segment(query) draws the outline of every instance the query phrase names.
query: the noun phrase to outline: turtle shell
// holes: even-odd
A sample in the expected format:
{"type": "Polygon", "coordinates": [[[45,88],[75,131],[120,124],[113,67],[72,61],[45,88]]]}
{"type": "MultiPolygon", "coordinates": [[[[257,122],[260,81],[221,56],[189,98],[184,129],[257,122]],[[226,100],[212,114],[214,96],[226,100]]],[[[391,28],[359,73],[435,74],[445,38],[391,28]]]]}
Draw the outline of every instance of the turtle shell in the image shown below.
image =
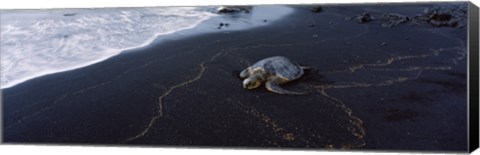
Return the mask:
{"type": "Polygon", "coordinates": [[[250,67],[254,70],[264,70],[268,79],[268,77],[276,76],[288,81],[294,80],[300,78],[303,74],[304,73],[302,68],[296,63],[291,61],[287,58],[282,56],[273,56],[275,57],[271,57],[263,59],[259,61],[250,67]]]}

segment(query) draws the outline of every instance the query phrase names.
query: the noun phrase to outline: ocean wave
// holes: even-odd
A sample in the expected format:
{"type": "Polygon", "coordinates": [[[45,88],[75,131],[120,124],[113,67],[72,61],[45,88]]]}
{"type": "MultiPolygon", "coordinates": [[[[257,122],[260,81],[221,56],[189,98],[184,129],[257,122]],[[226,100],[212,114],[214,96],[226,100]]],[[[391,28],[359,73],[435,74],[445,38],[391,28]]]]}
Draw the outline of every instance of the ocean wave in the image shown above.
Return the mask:
{"type": "Polygon", "coordinates": [[[1,88],[7,88],[32,78],[52,73],[74,69],[101,61],[118,54],[124,50],[147,45],[154,40],[156,36],[194,27],[204,20],[216,15],[212,13],[205,7],[161,7],[157,8],[114,8],[92,9],[69,9],[47,10],[14,10],[2,11],[1,20],[1,88]]]}

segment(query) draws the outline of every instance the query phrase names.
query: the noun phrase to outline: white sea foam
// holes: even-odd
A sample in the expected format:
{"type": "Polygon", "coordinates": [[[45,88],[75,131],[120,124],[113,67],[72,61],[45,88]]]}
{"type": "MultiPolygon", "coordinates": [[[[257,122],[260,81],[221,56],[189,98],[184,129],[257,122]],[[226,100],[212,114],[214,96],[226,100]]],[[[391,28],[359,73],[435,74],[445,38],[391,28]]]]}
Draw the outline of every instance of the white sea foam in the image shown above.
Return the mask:
{"type": "MultiPolygon", "coordinates": [[[[0,85],[2,89],[10,87],[30,79],[48,74],[70,70],[90,65],[102,61],[118,54],[125,50],[144,46],[150,44],[157,36],[195,27],[200,23],[205,20],[218,15],[210,12],[213,7],[161,7],[157,8],[113,8],[91,9],[67,9],[45,10],[9,10],[1,12],[1,38],[0,42],[1,50],[1,81],[0,85]]],[[[245,28],[245,25],[255,26],[260,23],[260,18],[268,17],[259,13],[243,18],[242,24],[231,25],[230,29],[238,29],[245,28]]],[[[281,13],[275,13],[275,18],[288,14],[290,10],[283,7],[281,13]]],[[[275,12],[279,11],[277,7],[264,7],[275,12]]],[[[209,29],[213,31],[217,28],[213,26],[209,29]]],[[[237,20],[232,18],[230,22],[237,20]]]]}
{"type": "Polygon", "coordinates": [[[20,10],[2,11],[1,17],[1,88],[6,88],[38,76],[77,68],[101,61],[117,54],[126,49],[143,46],[151,42],[156,36],[192,27],[214,15],[206,10],[193,7],[163,7],[161,8],[129,8],[79,9],[45,10],[20,10]]]}

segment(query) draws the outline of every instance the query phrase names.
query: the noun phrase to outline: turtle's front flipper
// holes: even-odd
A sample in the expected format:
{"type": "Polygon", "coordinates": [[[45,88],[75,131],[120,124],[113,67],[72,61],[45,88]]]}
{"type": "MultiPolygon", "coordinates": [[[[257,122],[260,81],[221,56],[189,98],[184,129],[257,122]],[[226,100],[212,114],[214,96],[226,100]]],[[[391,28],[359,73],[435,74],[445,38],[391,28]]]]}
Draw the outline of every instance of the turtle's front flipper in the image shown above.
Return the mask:
{"type": "Polygon", "coordinates": [[[267,81],[265,85],[268,90],[272,92],[280,94],[297,95],[302,95],[306,94],[306,93],[290,91],[282,88],[282,87],[279,86],[279,82],[276,80],[269,80],[271,81],[267,81]]]}
{"type": "Polygon", "coordinates": [[[248,70],[250,69],[248,68],[244,69],[241,73],[240,71],[239,77],[243,79],[244,79],[249,76],[248,70]]]}

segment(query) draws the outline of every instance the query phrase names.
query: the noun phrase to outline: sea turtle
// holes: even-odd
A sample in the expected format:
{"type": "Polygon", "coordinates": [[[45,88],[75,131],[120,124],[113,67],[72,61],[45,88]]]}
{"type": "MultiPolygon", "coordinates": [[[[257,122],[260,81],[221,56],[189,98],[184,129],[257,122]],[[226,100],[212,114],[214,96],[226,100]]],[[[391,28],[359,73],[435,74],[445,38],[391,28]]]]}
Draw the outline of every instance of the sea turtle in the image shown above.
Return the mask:
{"type": "Polygon", "coordinates": [[[243,83],[243,87],[247,89],[253,89],[259,87],[265,81],[265,87],[270,91],[280,94],[301,95],[306,93],[296,92],[290,91],[282,88],[280,85],[300,78],[304,73],[304,69],[308,69],[308,67],[301,66],[296,63],[291,61],[287,58],[282,56],[273,56],[261,60],[252,65],[245,69],[240,73],[240,78],[244,79],[243,83]]]}

